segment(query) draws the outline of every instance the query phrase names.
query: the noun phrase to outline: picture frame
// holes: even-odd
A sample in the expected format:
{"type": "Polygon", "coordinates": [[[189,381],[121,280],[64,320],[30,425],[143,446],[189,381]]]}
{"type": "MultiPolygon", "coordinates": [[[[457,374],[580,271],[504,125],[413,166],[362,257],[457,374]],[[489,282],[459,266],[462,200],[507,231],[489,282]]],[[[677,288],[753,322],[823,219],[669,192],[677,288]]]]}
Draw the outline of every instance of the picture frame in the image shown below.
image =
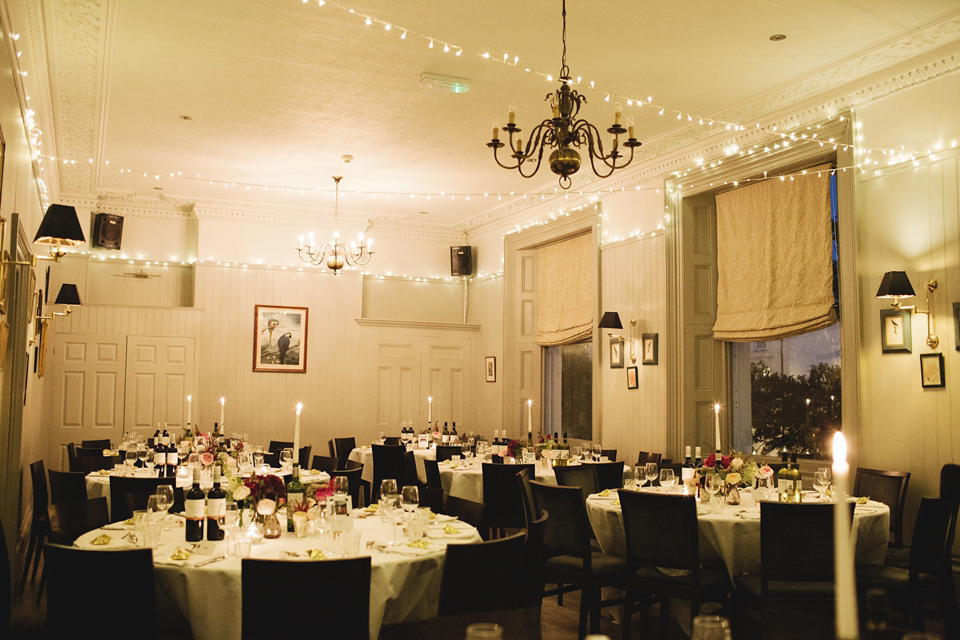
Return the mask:
{"type": "Polygon", "coordinates": [[[955,349],[960,352],[960,302],[953,302],[953,316],[955,328],[955,349]]]}
{"type": "Polygon", "coordinates": [[[641,343],[641,347],[642,357],[641,361],[643,365],[658,365],[658,334],[652,333],[650,334],[642,334],[641,343]]]}
{"type": "Polygon", "coordinates": [[[491,383],[496,383],[496,356],[485,356],[485,378],[486,382],[491,383]]]}
{"type": "Polygon", "coordinates": [[[921,372],[921,380],[923,388],[940,388],[945,387],[944,360],[942,353],[920,354],[921,372]]]}
{"type": "Polygon", "coordinates": [[[911,314],[909,310],[895,309],[891,308],[880,310],[882,353],[912,353],[911,314]]]}
{"type": "Polygon", "coordinates": [[[283,306],[255,305],[253,364],[253,372],[262,372],[305,373],[307,360],[308,308],[283,306]]]}
{"type": "Polygon", "coordinates": [[[628,390],[634,390],[638,389],[638,366],[627,367],[627,386],[628,390]]]}
{"type": "Polygon", "coordinates": [[[609,346],[610,352],[610,368],[623,368],[624,366],[623,350],[624,342],[621,337],[611,337],[609,346]]]}

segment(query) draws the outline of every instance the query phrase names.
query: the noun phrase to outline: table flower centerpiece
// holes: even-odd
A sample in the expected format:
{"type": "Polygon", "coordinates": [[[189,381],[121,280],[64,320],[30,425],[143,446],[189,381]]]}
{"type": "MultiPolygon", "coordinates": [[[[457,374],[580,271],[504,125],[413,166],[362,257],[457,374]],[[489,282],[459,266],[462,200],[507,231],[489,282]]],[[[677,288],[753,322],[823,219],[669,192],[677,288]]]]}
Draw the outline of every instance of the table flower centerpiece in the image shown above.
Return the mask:
{"type": "Polygon", "coordinates": [[[710,454],[703,462],[701,473],[718,473],[723,481],[723,490],[729,504],[739,504],[740,500],[739,488],[752,486],[755,478],[759,472],[759,468],[755,460],[746,456],[740,452],[734,451],[729,455],[710,454]]]}

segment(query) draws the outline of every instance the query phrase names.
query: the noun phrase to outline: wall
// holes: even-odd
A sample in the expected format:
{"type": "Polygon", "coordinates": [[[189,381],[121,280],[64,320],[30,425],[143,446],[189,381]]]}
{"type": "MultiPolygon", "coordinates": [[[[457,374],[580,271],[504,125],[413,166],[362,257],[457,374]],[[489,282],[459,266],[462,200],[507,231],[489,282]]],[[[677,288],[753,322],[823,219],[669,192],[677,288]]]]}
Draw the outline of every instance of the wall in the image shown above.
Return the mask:
{"type": "Polygon", "coordinates": [[[914,165],[861,173],[858,188],[858,219],[862,346],[860,360],[862,381],[861,465],[873,468],[911,471],[905,524],[910,531],[920,496],[937,496],[941,465],[960,460],[960,431],[956,430],[960,407],[960,354],[955,336],[957,319],[951,319],[953,302],[960,301],[960,156],[953,148],[960,139],[960,114],[946,106],[960,103],[960,76],[954,74],[894,95],[860,109],[857,114],[865,148],[948,149],[914,165]],[[919,296],[906,303],[926,308],[922,287],[926,279],[935,278],[940,286],[932,298],[936,334],[941,338],[939,348],[931,349],[926,346],[926,315],[912,314],[912,354],[885,354],[881,353],[879,311],[889,304],[874,298],[884,271],[905,270],[919,296]],[[919,353],[942,353],[945,360],[946,387],[939,390],[921,388],[919,353]]]}

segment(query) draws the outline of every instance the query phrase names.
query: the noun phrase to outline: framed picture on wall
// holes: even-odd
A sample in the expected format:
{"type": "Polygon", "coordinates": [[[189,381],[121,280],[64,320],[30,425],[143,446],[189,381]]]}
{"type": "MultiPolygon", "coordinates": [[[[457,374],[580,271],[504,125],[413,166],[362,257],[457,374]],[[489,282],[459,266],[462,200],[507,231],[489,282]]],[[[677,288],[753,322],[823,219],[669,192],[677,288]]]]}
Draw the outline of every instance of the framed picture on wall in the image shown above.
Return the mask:
{"type": "Polygon", "coordinates": [[[262,305],[255,305],[254,339],[254,353],[253,372],[277,372],[306,373],[308,314],[308,308],[300,307],[285,307],[262,305]]]}
{"type": "Polygon", "coordinates": [[[638,389],[638,367],[632,366],[627,368],[627,388],[631,390],[638,389]]]}
{"type": "Polygon", "coordinates": [[[612,337],[610,340],[610,368],[623,368],[624,364],[623,357],[623,349],[624,343],[622,337],[612,337]]]}
{"type": "Polygon", "coordinates": [[[911,319],[910,310],[892,309],[882,309],[880,313],[881,323],[881,340],[883,353],[912,353],[911,319]]]}
{"type": "Polygon", "coordinates": [[[496,382],[496,360],[495,356],[486,356],[485,359],[485,378],[486,382],[491,383],[496,382]]]}
{"type": "Polygon", "coordinates": [[[652,334],[642,334],[641,344],[642,350],[642,365],[658,365],[658,334],[654,333],[652,334]]]}
{"type": "Polygon", "coordinates": [[[945,386],[944,363],[943,355],[939,353],[934,353],[930,354],[920,354],[922,382],[923,388],[937,388],[945,386]]]}
{"type": "Polygon", "coordinates": [[[955,327],[955,347],[957,351],[960,351],[960,302],[954,302],[953,305],[953,316],[955,327]]]}

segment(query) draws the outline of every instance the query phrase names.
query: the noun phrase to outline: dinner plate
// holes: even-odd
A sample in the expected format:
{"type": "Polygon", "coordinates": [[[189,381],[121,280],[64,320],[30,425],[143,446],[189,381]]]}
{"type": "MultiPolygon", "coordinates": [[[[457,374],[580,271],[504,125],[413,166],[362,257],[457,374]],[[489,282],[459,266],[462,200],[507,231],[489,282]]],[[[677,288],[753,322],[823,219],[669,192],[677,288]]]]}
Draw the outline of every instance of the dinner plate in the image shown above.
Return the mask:
{"type": "Polygon", "coordinates": [[[455,534],[445,533],[441,527],[436,529],[428,529],[426,533],[427,537],[438,540],[442,540],[447,539],[452,540],[473,538],[474,533],[471,531],[462,529],[458,529],[459,533],[455,534]]]}

